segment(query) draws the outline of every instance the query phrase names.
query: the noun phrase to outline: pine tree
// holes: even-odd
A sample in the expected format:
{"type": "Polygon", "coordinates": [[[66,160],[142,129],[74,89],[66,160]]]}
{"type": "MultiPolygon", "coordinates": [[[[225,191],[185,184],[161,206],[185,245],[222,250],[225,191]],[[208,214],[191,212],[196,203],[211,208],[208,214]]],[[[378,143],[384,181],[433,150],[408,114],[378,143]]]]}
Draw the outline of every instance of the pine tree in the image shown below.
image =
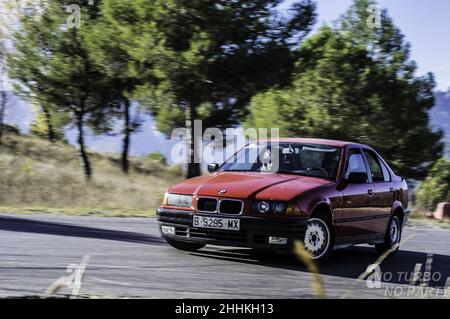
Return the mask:
{"type": "Polygon", "coordinates": [[[41,106],[51,107],[54,112],[65,114],[78,132],[78,140],[79,154],[85,175],[88,181],[92,175],[92,168],[85,142],[86,126],[93,123],[102,123],[96,118],[103,116],[105,111],[116,102],[116,96],[111,90],[111,79],[90,59],[84,33],[88,28],[83,28],[94,21],[99,15],[98,5],[82,0],[72,2],[72,16],[66,12],[67,6],[60,1],[54,0],[45,1],[46,6],[39,8],[40,17],[33,14],[27,14],[21,15],[19,29],[14,38],[14,51],[9,55],[8,64],[10,76],[19,83],[23,91],[35,100],[40,102],[41,106]]]}
{"type": "Polygon", "coordinates": [[[284,135],[328,138],[347,140],[368,144],[379,150],[395,169],[399,173],[410,178],[423,178],[429,168],[442,154],[441,132],[433,131],[430,126],[428,112],[434,104],[433,89],[435,85],[432,73],[420,77],[416,76],[416,63],[410,59],[409,46],[385,10],[381,10],[378,21],[381,25],[373,24],[370,7],[375,2],[364,0],[356,0],[347,13],[340,18],[333,27],[325,26],[315,35],[306,40],[300,49],[300,55],[291,87],[287,89],[272,89],[253,98],[245,126],[268,127],[279,126],[284,135]]]}
{"type": "Polygon", "coordinates": [[[103,2],[103,14],[113,28],[120,30],[120,36],[114,39],[126,47],[136,72],[147,85],[140,90],[144,96],[140,100],[148,106],[156,117],[158,129],[168,135],[176,127],[186,127],[190,130],[187,178],[200,175],[200,164],[195,162],[195,139],[192,122],[197,119],[203,120],[203,127],[216,127],[221,128],[237,125],[246,112],[246,106],[254,94],[275,84],[282,85],[288,83],[295,58],[294,48],[309,31],[315,17],[315,7],[311,0],[301,0],[292,7],[289,15],[283,15],[276,10],[282,0],[233,1],[188,0],[138,1],[113,0],[103,2]]]}

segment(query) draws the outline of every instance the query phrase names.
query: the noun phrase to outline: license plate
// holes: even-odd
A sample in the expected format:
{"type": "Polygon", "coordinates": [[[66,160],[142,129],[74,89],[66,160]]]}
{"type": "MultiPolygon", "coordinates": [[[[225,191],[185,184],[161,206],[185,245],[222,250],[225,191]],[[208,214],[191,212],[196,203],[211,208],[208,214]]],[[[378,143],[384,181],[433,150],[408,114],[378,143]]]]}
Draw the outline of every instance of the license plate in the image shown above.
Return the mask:
{"type": "Polygon", "coordinates": [[[240,220],[238,219],[216,218],[216,217],[194,216],[193,223],[193,227],[204,228],[215,229],[228,230],[239,231],[240,229],[240,220]]]}

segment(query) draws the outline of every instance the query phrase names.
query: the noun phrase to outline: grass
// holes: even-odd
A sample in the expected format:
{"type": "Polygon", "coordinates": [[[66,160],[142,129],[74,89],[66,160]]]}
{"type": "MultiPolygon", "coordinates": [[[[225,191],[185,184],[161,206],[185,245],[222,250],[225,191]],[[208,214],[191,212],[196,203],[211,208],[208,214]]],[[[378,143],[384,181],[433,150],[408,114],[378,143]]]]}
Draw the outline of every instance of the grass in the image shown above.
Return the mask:
{"type": "Polygon", "coordinates": [[[86,182],[81,168],[76,149],[69,145],[62,143],[53,144],[41,138],[9,134],[4,137],[4,143],[0,148],[0,211],[14,213],[59,213],[82,216],[130,216],[141,217],[154,216],[154,208],[160,206],[165,190],[171,185],[182,180],[182,168],[165,166],[161,162],[140,158],[130,158],[130,175],[123,174],[120,168],[119,155],[90,153],[94,174],[92,181],[86,182]]]}
{"type": "Polygon", "coordinates": [[[426,215],[426,211],[418,207],[414,207],[411,209],[412,213],[409,220],[409,225],[414,226],[437,226],[443,228],[450,229],[450,219],[439,220],[428,218],[426,215]]]}

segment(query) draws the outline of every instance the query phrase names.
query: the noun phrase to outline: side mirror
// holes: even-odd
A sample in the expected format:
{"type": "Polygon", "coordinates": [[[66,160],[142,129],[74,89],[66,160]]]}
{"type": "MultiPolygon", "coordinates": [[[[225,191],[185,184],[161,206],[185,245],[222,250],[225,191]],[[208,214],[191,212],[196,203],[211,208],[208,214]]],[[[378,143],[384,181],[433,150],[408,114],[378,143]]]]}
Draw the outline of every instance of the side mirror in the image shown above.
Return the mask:
{"type": "Polygon", "coordinates": [[[345,179],[346,183],[351,184],[364,184],[368,182],[368,177],[367,173],[363,173],[351,172],[353,173],[349,173],[347,178],[345,179]]]}
{"type": "Polygon", "coordinates": [[[213,173],[216,172],[219,167],[219,165],[215,163],[211,163],[213,164],[208,164],[208,167],[207,168],[209,173],[213,173]]]}

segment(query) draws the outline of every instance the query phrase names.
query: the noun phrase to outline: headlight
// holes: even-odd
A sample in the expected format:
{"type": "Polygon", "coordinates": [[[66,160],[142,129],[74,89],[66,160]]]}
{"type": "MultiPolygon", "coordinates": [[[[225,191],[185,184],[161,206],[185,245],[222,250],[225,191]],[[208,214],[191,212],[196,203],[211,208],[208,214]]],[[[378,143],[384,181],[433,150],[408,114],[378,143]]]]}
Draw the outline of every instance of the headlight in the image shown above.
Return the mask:
{"type": "Polygon", "coordinates": [[[274,203],[273,206],[273,210],[276,214],[280,214],[280,215],[285,213],[286,209],[286,204],[284,203],[274,203]]]}
{"type": "Polygon", "coordinates": [[[252,212],[257,213],[265,214],[268,213],[272,213],[278,215],[283,215],[286,213],[287,205],[286,203],[280,202],[255,201],[257,202],[253,202],[252,207],[252,212]]]}
{"type": "Polygon", "coordinates": [[[267,213],[270,209],[270,204],[268,202],[262,201],[263,202],[258,202],[256,206],[257,207],[257,211],[260,213],[267,213]]]}
{"type": "Polygon", "coordinates": [[[193,196],[191,195],[168,194],[167,194],[167,205],[171,206],[186,207],[190,207],[192,206],[192,202],[193,196]]]}

